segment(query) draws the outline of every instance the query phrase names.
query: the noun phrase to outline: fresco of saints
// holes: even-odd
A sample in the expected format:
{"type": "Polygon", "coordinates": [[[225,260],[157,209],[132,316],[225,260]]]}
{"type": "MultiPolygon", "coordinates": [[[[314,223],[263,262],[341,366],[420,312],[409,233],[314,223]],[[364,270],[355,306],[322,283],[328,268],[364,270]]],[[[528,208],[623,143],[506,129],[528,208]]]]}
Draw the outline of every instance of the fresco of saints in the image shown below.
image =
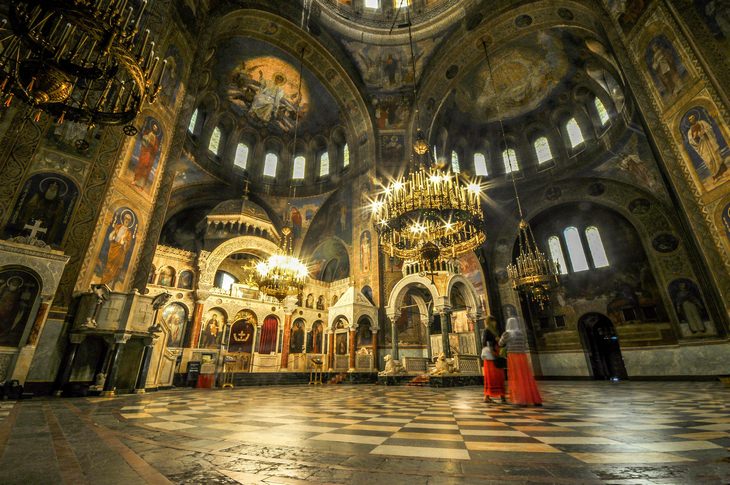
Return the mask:
{"type": "Polygon", "coordinates": [[[38,290],[30,276],[16,270],[0,272],[0,346],[18,347],[21,338],[38,290]]]}
{"type": "Polygon", "coordinates": [[[215,348],[218,343],[221,327],[221,323],[219,322],[217,313],[212,313],[211,317],[207,320],[202,336],[200,346],[202,348],[215,348]]]}
{"type": "Polygon", "coordinates": [[[296,241],[301,235],[303,221],[302,216],[299,210],[295,207],[291,205],[290,212],[290,219],[292,224],[293,230],[293,237],[296,241]]]}
{"type": "Polygon", "coordinates": [[[309,344],[307,350],[309,353],[318,354],[322,354],[322,323],[317,321],[313,326],[311,331],[309,335],[310,339],[309,344]]]}
{"type": "Polygon", "coordinates": [[[650,67],[655,76],[655,83],[657,87],[662,93],[663,97],[668,97],[677,94],[683,84],[682,78],[686,76],[686,72],[678,59],[676,52],[667,39],[663,36],[658,36],[652,40],[647,49],[647,59],[650,67]]]}
{"type": "Polygon", "coordinates": [[[303,324],[301,321],[294,323],[292,330],[290,345],[290,353],[300,353],[303,351],[305,334],[303,324]]]}
{"type": "Polygon", "coordinates": [[[367,273],[370,271],[371,255],[371,239],[369,231],[364,231],[361,237],[361,269],[363,273],[367,273]]]}
{"type": "Polygon", "coordinates": [[[276,74],[273,80],[264,79],[263,71],[259,71],[259,87],[253,99],[249,112],[258,119],[266,123],[270,122],[273,115],[277,113],[282,100],[285,96],[285,92],[283,87],[286,81],[285,77],[281,74],[276,74]]]}
{"type": "Polygon", "coordinates": [[[100,257],[100,271],[96,272],[101,274],[100,283],[107,284],[112,290],[118,281],[123,280],[123,275],[133,246],[133,242],[135,238],[136,226],[135,217],[131,210],[124,208],[120,208],[116,213],[105,242],[106,247],[106,251],[102,250],[100,257]]]}
{"type": "Polygon", "coordinates": [[[690,114],[688,118],[690,126],[687,135],[688,142],[702,160],[708,169],[713,180],[717,180],[727,170],[726,161],[721,152],[717,137],[712,127],[707,121],[697,118],[697,114],[690,114]]]}
{"type": "Polygon", "coordinates": [[[686,282],[680,280],[678,284],[678,288],[674,296],[674,301],[677,312],[683,320],[688,323],[691,334],[701,333],[705,333],[707,330],[703,317],[705,312],[703,303],[700,301],[686,282]]]}
{"type": "Polygon", "coordinates": [[[158,122],[152,118],[148,118],[138,140],[132,159],[132,165],[136,157],[136,164],[133,168],[133,184],[137,187],[146,190],[151,181],[150,176],[158,163],[162,146],[162,137],[161,129],[158,122]]]}

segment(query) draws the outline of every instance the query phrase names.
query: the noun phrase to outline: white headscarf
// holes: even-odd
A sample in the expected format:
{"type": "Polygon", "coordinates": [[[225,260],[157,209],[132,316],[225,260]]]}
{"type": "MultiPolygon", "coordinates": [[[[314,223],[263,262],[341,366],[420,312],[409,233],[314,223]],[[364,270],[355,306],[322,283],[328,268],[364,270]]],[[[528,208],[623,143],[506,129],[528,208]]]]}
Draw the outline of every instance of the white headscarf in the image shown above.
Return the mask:
{"type": "Polygon", "coordinates": [[[508,332],[514,336],[523,334],[522,326],[520,317],[514,316],[508,319],[506,323],[506,332],[508,332]]]}

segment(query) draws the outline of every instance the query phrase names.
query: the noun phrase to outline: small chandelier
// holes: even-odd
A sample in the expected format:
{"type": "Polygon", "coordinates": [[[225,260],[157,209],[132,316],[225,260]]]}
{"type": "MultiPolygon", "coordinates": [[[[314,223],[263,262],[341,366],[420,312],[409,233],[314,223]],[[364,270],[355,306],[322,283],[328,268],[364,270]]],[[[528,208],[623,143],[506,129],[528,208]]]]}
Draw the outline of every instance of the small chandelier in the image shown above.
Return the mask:
{"type": "MultiPolygon", "coordinates": [[[[373,223],[378,234],[383,251],[390,256],[421,263],[433,275],[437,261],[442,258],[454,258],[473,250],[485,242],[486,236],[483,229],[484,219],[480,198],[481,190],[479,184],[463,182],[459,176],[437,166],[432,160],[430,147],[423,132],[418,127],[413,145],[412,161],[413,169],[403,177],[392,181],[371,205],[373,223]]],[[[413,74],[413,92],[417,126],[420,126],[413,40],[409,16],[408,24],[413,74]]]]}
{"type": "Polygon", "coordinates": [[[519,224],[519,253],[512,264],[507,266],[507,272],[514,289],[526,295],[542,309],[550,299],[550,290],[558,286],[560,269],[558,263],[548,258],[538,247],[531,228],[528,222],[523,217],[519,224]]]}
{"type": "Polygon", "coordinates": [[[265,295],[275,298],[281,302],[288,296],[293,296],[299,294],[303,288],[308,275],[308,270],[305,264],[292,255],[291,232],[290,227],[284,227],[282,231],[283,236],[280,251],[276,254],[271,255],[266,261],[260,261],[250,274],[254,284],[265,295]]]}
{"type": "Polygon", "coordinates": [[[58,123],[69,120],[90,125],[126,125],[124,133],[133,136],[137,131],[131,124],[145,102],[154,102],[160,91],[160,83],[166,67],[166,60],[160,65],[149,30],[141,30],[140,25],[148,0],[142,0],[137,10],[129,0],[12,0],[10,10],[10,22],[4,20],[0,27],[0,94],[3,107],[8,107],[16,97],[29,106],[38,121],[42,111],[55,118],[58,123]]]}

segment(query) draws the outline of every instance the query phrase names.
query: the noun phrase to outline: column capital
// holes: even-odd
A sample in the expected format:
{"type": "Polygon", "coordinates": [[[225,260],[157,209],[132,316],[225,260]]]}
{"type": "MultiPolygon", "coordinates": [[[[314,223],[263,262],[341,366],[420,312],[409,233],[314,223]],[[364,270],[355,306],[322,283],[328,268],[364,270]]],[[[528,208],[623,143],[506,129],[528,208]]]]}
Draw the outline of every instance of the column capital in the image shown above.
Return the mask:
{"type": "Polygon", "coordinates": [[[87,334],[83,333],[70,333],[69,335],[69,339],[72,344],[81,344],[84,340],[87,334]]]}
{"type": "Polygon", "coordinates": [[[131,334],[123,333],[115,333],[114,336],[114,342],[118,344],[126,344],[131,337],[131,334]]]}

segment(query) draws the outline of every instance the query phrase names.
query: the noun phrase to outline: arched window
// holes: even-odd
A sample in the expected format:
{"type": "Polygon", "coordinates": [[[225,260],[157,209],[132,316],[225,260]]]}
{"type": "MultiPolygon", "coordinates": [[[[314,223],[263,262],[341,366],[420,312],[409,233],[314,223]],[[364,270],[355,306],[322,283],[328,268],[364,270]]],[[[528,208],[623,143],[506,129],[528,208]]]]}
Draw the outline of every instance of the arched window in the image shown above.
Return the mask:
{"type": "Polygon", "coordinates": [[[230,293],[233,284],[237,283],[238,281],[234,276],[224,271],[217,271],[215,278],[215,286],[222,289],[227,292],[230,293]]]}
{"type": "Polygon", "coordinates": [[[191,117],[189,122],[188,131],[189,133],[194,134],[196,133],[198,114],[198,109],[196,108],[191,117]]]}
{"type": "Polygon", "coordinates": [[[568,135],[572,148],[575,148],[579,145],[584,142],[584,139],[582,131],[576,120],[572,118],[566,123],[566,131],[568,135]]]}
{"type": "Polygon", "coordinates": [[[456,151],[452,151],[451,157],[451,161],[452,171],[455,173],[460,173],[460,170],[459,157],[456,151]]]}
{"type": "Polygon", "coordinates": [[[560,274],[568,274],[568,270],[561,244],[559,238],[556,236],[551,236],[548,240],[548,244],[552,260],[558,263],[559,265],[560,274]]]}
{"type": "Polygon", "coordinates": [[[482,153],[474,153],[474,171],[476,176],[488,176],[488,172],[486,162],[486,156],[482,153]]]}
{"type": "Polygon", "coordinates": [[[264,170],[262,175],[270,177],[275,177],[277,169],[278,161],[278,156],[274,153],[267,153],[265,157],[264,170]]]}
{"type": "Polygon", "coordinates": [[[589,269],[589,267],[578,229],[572,226],[563,230],[568,252],[571,262],[573,271],[576,272],[584,271],[589,269]]]}
{"type": "Polygon", "coordinates": [[[607,267],[609,264],[605,250],[598,228],[594,226],[586,227],[585,233],[589,248],[595,268],[607,267]]]}
{"type": "Polygon", "coordinates": [[[219,155],[220,144],[221,144],[222,133],[219,127],[215,127],[212,133],[210,138],[208,147],[209,151],[215,155],[219,155]]]}
{"type": "Polygon", "coordinates": [[[320,169],[319,176],[322,177],[328,176],[330,171],[329,154],[325,152],[321,154],[320,159],[320,169]]]}
{"type": "Polygon", "coordinates": [[[234,161],[234,165],[242,169],[246,169],[249,153],[249,147],[243,143],[238,143],[236,151],[234,161]]]}
{"type": "Polygon", "coordinates": [[[553,159],[553,157],[549,143],[547,137],[540,137],[535,140],[534,145],[535,152],[537,156],[538,162],[540,164],[547,162],[553,159]]]}
{"type": "Polygon", "coordinates": [[[365,0],[365,7],[368,8],[372,9],[376,9],[380,8],[380,0],[365,0]]]}
{"type": "Polygon", "coordinates": [[[350,162],[350,152],[349,145],[345,144],[343,148],[343,168],[345,168],[349,166],[350,162]]]}
{"type": "Polygon", "coordinates": [[[305,166],[306,162],[305,157],[300,155],[300,156],[295,157],[294,161],[293,170],[293,174],[292,178],[295,180],[303,180],[305,176],[305,166]]]}
{"type": "Polygon", "coordinates": [[[503,151],[502,156],[505,168],[505,172],[508,174],[514,172],[519,171],[519,167],[517,158],[516,153],[514,149],[509,148],[509,149],[503,151]]]}
{"type": "Polygon", "coordinates": [[[597,96],[594,100],[594,104],[596,109],[602,126],[604,126],[609,120],[609,115],[605,107],[600,99],[597,96]]]}

